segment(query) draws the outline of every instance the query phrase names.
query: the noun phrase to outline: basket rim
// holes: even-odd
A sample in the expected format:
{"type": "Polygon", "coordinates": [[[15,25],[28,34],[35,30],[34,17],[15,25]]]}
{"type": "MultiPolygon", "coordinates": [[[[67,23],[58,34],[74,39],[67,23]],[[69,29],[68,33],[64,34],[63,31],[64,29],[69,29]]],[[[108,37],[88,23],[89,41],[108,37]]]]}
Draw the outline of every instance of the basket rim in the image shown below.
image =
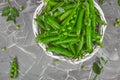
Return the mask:
{"type": "MultiPolygon", "coordinates": [[[[81,59],[78,60],[74,59],[67,58],[63,56],[57,56],[55,55],[51,52],[46,52],[46,49],[44,44],[38,43],[38,44],[44,51],[47,55],[53,58],[68,62],[69,63],[73,64],[77,64],[81,63],[90,59],[97,53],[100,48],[99,46],[96,46],[91,54],[86,54],[85,58],[81,59]]],[[[33,30],[33,31],[35,38],[37,36],[39,32],[38,31],[38,27],[34,19],[35,19],[38,14],[40,13],[43,6],[47,4],[46,3],[45,4],[42,0],[41,3],[36,9],[33,16],[32,24],[33,28],[32,26],[33,30]]],[[[101,17],[100,15],[101,19],[107,23],[107,21],[106,20],[103,12],[99,5],[94,1],[95,8],[97,8],[101,15],[101,17]]],[[[103,40],[103,39],[107,25],[101,25],[101,29],[100,33],[103,35],[101,39],[101,43],[103,40]]]]}

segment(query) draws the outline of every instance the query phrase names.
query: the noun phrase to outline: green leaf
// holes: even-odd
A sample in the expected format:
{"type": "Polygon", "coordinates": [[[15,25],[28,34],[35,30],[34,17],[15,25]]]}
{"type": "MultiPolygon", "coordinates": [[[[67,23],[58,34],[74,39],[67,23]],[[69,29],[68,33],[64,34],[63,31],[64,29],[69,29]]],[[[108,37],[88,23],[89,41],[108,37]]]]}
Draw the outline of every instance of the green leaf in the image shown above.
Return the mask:
{"type": "Polygon", "coordinates": [[[15,17],[10,15],[10,16],[7,17],[7,21],[11,21],[16,22],[15,17]]]}
{"type": "Polygon", "coordinates": [[[10,12],[10,7],[9,6],[5,8],[2,10],[2,16],[8,16],[10,12]]]}
{"type": "Polygon", "coordinates": [[[95,74],[96,73],[98,76],[101,72],[101,69],[97,63],[95,62],[94,61],[92,68],[95,74]]]}
{"type": "Polygon", "coordinates": [[[118,0],[118,4],[120,7],[120,0],[118,0]]]}
{"type": "Polygon", "coordinates": [[[10,10],[12,16],[19,17],[19,12],[15,7],[11,7],[10,10]]]}

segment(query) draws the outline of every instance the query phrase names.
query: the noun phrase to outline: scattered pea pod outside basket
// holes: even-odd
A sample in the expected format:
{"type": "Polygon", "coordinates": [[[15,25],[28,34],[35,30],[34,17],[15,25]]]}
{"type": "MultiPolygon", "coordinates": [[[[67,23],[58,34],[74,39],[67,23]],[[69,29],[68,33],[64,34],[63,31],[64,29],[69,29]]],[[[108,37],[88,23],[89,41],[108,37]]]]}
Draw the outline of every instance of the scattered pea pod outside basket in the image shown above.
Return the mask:
{"type": "Polygon", "coordinates": [[[62,1],[56,1],[58,0],[50,1],[46,2],[41,0],[41,2],[40,4],[35,11],[33,18],[33,31],[36,38],[36,41],[42,48],[46,53],[47,55],[60,60],[66,61],[73,64],[77,64],[81,62],[83,62],[91,58],[96,54],[99,49],[101,45],[104,35],[107,23],[105,18],[103,12],[99,6],[96,2],[92,2],[95,0],[86,0],[86,2],[81,0],[77,1],[73,0],[68,2],[64,0],[62,1]]]}

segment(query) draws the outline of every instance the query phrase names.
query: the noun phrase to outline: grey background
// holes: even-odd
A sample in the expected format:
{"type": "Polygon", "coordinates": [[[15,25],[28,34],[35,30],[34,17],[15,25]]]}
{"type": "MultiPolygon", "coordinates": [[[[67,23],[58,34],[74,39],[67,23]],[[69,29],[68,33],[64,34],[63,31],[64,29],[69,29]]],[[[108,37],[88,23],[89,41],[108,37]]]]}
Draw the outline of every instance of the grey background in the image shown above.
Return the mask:
{"type": "MultiPolygon", "coordinates": [[[[104,48],[100,49],[96,55],[91,59],[83,63],[77,64],[79,65],[74,65],[61,61],[57,63],[53,62],[54,59],[45,55],[43,51],[34,41],[34,37],[32,27],[32,20],[33,14],[35,10],[39,4],[37,0],[11,0],[12,4],[18,8],[19,8],[20,5],[23,5],[25,9],[20,13],[20,17],[18,18],[17,19],[17,24],[21,25],[21,28],[18,30],[16,29],[14,24],[9,22],[6,22],[6,17],[1,17],[0,15],[0,47],[1,48],[5,47],[8,49],[4,52],[3,53],[0,48],[0,50],[0,80],[11,80],[9,77],[10,64],[13,58],[16,56],[18,57],[19,69],[19,76],[17,80],[93,80],[94,74],[91,69],[92,63],[97,60],[98,57],[104,56],[108,58],[110,60],[109,61],[104,68],[103,72],[101,74],[98,78],[98,80],[120,80],[120,26],[116,28],[112,26],[114,25],[116,17],[117,18],[120,18],[120,8],[117,4],[117,0],[103,0],[105,1],[103,5],[101,7],[104,13],[108,23],[108,26],[106,30],[105,35],[103,42],[104,44],[104,48]],[[86,71],[82,71],[81,68],[82,65],[86,66],[87,70],[86,71]]],[[[6,0],[0,0],[0,14],[2,9],[7,6],[6,0]]]]}

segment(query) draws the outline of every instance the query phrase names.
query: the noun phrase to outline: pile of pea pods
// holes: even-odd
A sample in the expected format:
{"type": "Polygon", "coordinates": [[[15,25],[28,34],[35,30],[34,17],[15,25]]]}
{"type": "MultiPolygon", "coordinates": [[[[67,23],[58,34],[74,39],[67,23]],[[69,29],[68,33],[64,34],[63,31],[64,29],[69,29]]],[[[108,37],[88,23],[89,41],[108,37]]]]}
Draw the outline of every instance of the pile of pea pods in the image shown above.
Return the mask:
{"type": "Polygon", "coordinates": [[[94,7],[94,0],[49,0],[45,1],[47,4],[47,5],[43,7],[42,12],[38,14],[35,20],[39,28],[40,32],[37,36],[35,40],[37,43],[41,43],[47,45],[47,49],[46,50],[68,58],[75,59],[84,58],[84,57],[87,53],[91,54],[93,51],[93,46],[96,45],[102,46],[102,44],[100,40],[102,37],[102,36],[99,31],[100,25],[106,25],[106,23],[100,18],[100,14],[98,10],[94,7]]]}

